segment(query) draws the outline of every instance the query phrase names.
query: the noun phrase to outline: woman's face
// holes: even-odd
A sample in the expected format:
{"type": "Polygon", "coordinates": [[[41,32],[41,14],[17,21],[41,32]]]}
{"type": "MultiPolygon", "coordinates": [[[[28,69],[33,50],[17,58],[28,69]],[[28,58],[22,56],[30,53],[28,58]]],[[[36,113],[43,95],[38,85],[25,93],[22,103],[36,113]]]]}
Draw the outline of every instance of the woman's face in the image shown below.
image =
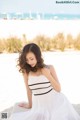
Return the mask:
{"type": "Polygon", "coordinates": [[[28,63],[31,67],[35,67],[36,63],[37,65],[37,60],[34,53],[30,52],[28,54],[27,52],[26,59],[27,65],[28,63]]]}

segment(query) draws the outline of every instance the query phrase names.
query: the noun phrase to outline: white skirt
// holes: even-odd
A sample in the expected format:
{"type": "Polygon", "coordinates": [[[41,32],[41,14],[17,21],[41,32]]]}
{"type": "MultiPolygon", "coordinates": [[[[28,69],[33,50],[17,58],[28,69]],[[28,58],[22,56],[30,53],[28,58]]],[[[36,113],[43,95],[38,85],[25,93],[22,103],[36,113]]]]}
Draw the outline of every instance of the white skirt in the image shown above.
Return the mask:
{"type": "MultiPolygon", "coordinates": [[[[33,99],[32,107],[31,109],[27,109],[24,111],[17,112],[13,112],[9,120],[80,120],[80,117],[73,107],[72,105],[67,99],[64,95],[64,94],[57,92],[53,89],[51,91],[46,94],[42,95],[34,96],[33,94],[32,101],[33,99]]],[[[14,104],[14,111],[15,111],[16,106],[14,104]]]]}

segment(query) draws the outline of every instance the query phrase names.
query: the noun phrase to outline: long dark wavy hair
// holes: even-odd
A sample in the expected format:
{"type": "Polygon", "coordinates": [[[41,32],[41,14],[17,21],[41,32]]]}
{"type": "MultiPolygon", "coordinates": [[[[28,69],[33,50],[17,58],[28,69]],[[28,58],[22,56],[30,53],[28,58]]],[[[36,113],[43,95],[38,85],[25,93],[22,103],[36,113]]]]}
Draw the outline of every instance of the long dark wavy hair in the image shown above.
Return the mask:
{"type": "Polygon", "coordinates": [[[44,67],[45,66],[44,61],[42,58],[41,51],[39,47],[39,46],[34,43],[30,43],[24,46],[22,51],[21,51],[18,59],[18,63],[17,66],[19,66],[19,71],[23,73],[24,73],[25,70],[28,74],[31,70],[32,71],[35,72],[39,69],[44,67]],[[37,60],[37,63],[35,67],[31,67],[26,61],[26,57],[27,53],[30,53],[28,52],[32,52],[35,56],[37,60]]]}

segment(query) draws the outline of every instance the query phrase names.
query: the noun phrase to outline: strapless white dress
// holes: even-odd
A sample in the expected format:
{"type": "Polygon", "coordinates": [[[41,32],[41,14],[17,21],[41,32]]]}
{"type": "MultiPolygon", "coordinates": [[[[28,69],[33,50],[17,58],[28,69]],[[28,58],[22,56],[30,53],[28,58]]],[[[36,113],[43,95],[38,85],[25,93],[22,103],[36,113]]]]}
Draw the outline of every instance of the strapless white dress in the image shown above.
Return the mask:
{"type": "Polygon", "coordinates": [[[44,75],[39,75],[41,76],[29,76],[29,78],[28,82],[29,86],[32,91],[32,108],[30,109],[25,109],[27,110],[23,112],[23,111],[13,113],[11,116],[10,120],[80,120],[80,117],[73,107],[72,105],[65,96],[65,95],[60,92],[60,93],[54,90],[49,81],[44,75]]]}

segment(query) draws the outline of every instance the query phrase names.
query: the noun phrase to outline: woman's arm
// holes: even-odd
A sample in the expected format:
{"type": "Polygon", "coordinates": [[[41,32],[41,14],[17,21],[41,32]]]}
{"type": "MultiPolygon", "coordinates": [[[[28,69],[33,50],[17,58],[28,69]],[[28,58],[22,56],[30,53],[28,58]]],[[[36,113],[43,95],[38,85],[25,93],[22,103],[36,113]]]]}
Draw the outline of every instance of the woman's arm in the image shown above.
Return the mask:
{"type": "Polygon", "coordinates": [[[28,75],[25,71],[25,73],[23,73],[23,76],[26,89],[28,100],[28,104],[24,103],[19,104],[20,107],[31,108],[32,106],[32,93],[28,85],[28,75]]]}
{"type": "Polygon", "coordinates": [[[59,83],[59,81],[54,67],[52,66],[54,65],[49,65],[50,72],[54,79],[59,83]]]}
{"type": "Polygon", "coordinates": [[[41,72],[42,70],[42,74],[44,74],[48,79],[51,83],[51,84],[56,91],[59,92],[61,91],[61,87],[56,74],[55,70],[53,66],[50,66],[48,70],[48,68],[42,68],[41,72]]]}
{"type": "Polygon", "coordinates": [[[24,81],[26,89],[28,100],[30,109],[32,106],[32,93],[28,85],[28,75],[25,71],[25,73],[23,73],[24,81]]]}

